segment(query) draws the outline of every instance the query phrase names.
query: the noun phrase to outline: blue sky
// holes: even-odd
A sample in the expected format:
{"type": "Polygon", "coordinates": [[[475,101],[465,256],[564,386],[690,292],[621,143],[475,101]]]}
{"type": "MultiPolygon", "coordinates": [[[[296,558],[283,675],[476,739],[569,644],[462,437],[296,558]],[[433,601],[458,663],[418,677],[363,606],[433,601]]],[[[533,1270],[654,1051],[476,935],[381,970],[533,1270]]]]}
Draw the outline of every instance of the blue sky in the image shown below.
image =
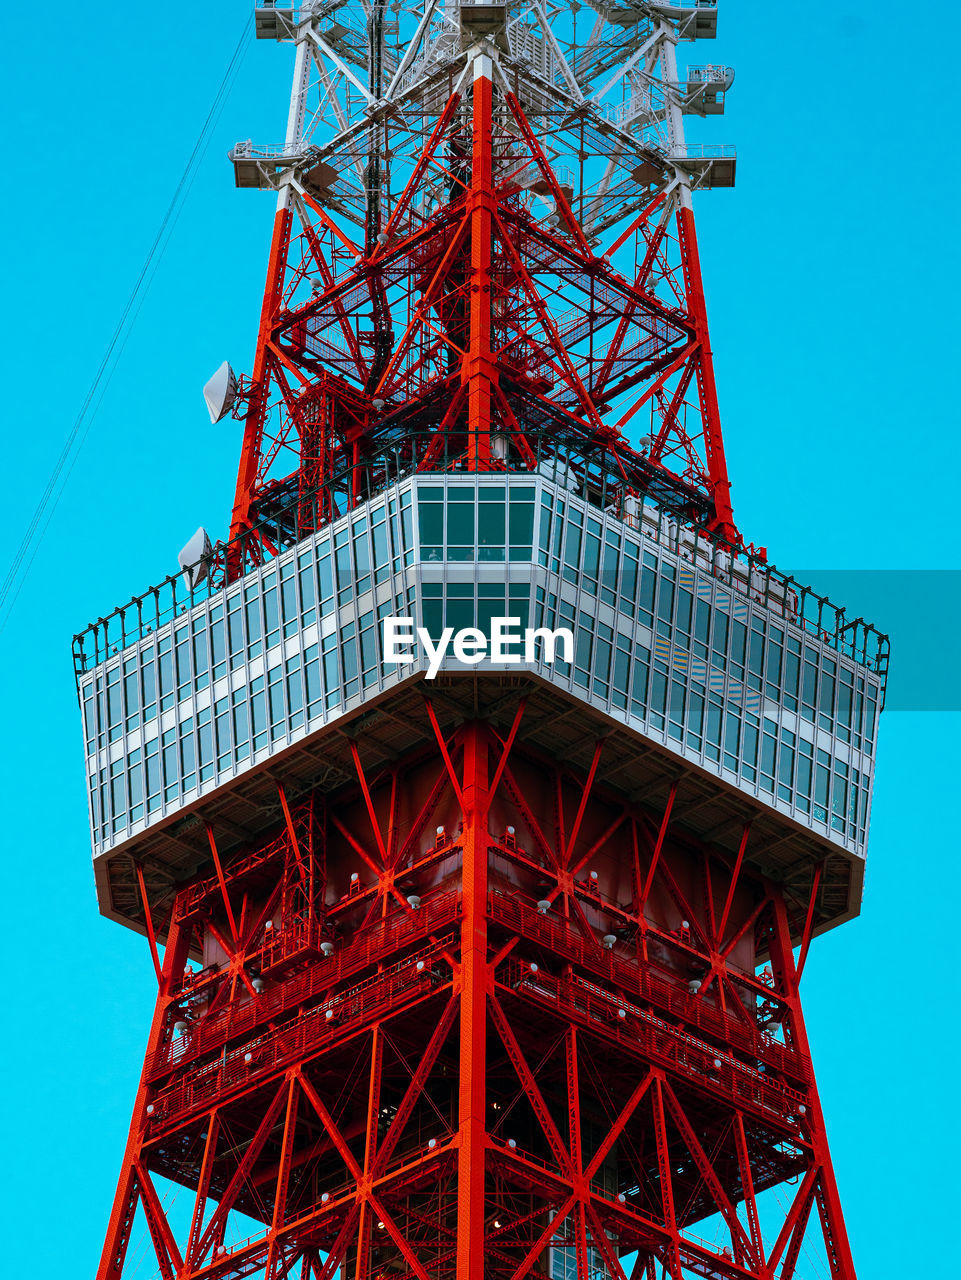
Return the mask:
{"type": "MultiPolygon", "coordinates": [[[[738,186],[698,198],[697,216],[734,502],[740,528],[782,567],[817,570],[958,570],[955,493],[945,482],[957,476],[957,267],[953,41],[908,29],[905,9],[892,3],[759,6],[726,3],[716,46],[690,51],[689,61],[722,60],[738,69],[726,117],[704,123],[695,137],[738,144],[738,186]]],[[[81,746],[69,651],[72,632],[172,569],[177,551],[199,523],[220,534],[227,523],[239,446],[238,423],[208,424],[199,388],[222,359],[250,368],[272,213],[270,197],[235,190],[225,151],[240,137],[272,142],[283,135],[289,52],[263,43],[252,44],[131,335],[2,637],[8,1045],[2,1057],[7,1231],[10,1274],[51,1275],[68,1252],[76,1274],[90,1274],[98,1258],[151,1009],[153,975],[141,939],[97,916],[90,865],[81,746]]],[[[80,3],[43,19],[22,5],[5,12],[2,93],[7,158],[2,223],[6,481],[4,570],[33,511],[163,214],[249,10],[245,2],[162,4],[138,11],[80,3]]],[[[894,1255],[905,1274],[938,1274],[957,1195],[957,1110],[946,1101],[960,1046],[952,1003],[958,714],[890,710],[884,721],[862,918],[816,942],[803,980],[809,1030],[855,1257],[862,1278],[888,1276],[894,1255]]],[[[957,617],[956,574],[943,573],[907,600],[892,578],[868,595],[897,652],[900,630],[914,680],[946,687],[938,669],[957,663],[957,630],[942,635],[923,617],[957,617]]]]}

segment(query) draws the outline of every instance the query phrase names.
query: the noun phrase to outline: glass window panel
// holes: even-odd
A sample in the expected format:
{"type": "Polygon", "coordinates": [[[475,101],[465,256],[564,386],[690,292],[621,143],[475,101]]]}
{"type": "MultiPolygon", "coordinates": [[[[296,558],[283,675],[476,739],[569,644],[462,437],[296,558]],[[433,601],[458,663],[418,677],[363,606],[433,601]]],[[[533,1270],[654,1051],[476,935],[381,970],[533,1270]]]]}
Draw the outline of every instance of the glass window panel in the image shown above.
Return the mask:
{"type": "Polygon", "coordinates": [[[509,526],[509,542],[518,554],[512,558],[530,558],[533,539],[534,513],[534,506],[532,502],[512,502],[508,506],[509,526]]]}
{"type": "MultiPolygon", "coordinates": [[[[315,703],[319,701],[322,695],[321,664],[317,645],[311,645],[304,652],[303,672],[305,691],[308,710],[311,714],[315,703]]],[[[353,643],[351,642],[349,647],[353,652],[353,643]]]]}
{"type": "Polygon", "coordinates": [[[244,645],[243,628],[240,599],[236,598],[230,603],[228,615],[228,634],[229,650],[232,655],[238,655],[242,652],[244,645]]]}
{"type": "Polygon", "coordinates": [[[272,643],[275,638],[275,634],[279,629],[279,612],[276,586],[264,592],[264,609],[268,642],[272,643]]]}
{"type": "Polygon", "coordinates": [[[660,620],[669,624],[672,621],[675,589],[673,578],[674,572],[670,566],[665,566],[664,573],[660,585],[658,596],[658,616],[660,620]]]}
{"type": "Polygon", "coordinates": [[[580,526],[581,520],[580,514],[572,511],[568,525],[565,541],[565,561],[563,573],[566,579],[573,582],[577,580],[580,562],[582,531],[580,526]]]}
{"type": "Polygon", "coordinates": [[[439,547],[443,545],[443,520],[444,510],[443,505],[425,502],[421,496],[418,507],[420,543],[422,547],[439,547]]]}
{"type": "Polygon", "coordinates": [[[317,566],[321,604],[327,604],[333,597],[334,588],[332,560],[330,554],[325,554],[318,561],[317,566]]]}
{"type": "Polygon", "coordinates": [[[292,721],[296,714],[302,711],[303,705],[303,696],[299,656],[289,660],[286,665],[286,681],[288,713],[292,721]]]}
{"type": "MultiPolygon", "coordinates": [[[[458,502],[450,504],[447,509],[447,540],[449,546],[473,547],[475,540],[475,508],[473,503],[458,502]]],[[[423,530],[421,536],[423,542],[423,530]]]]}
{"type": "Polygon", "coordinates": [[[316,604],[314,576],[315,568],[313,552],[305,552],[298,557],[298,574],[304,625],[309,625],[314,619],[313,611],[316,604]]]}
{"type": "Polygon", "coordinates": [[[447,598],[446,625],[455,629],[455,631],[480,625],[482,629],[489,633],[490,627],[490,619],[494,616],[504,616],[504,608],[503,601],[483,601],[485,618],[483,623],[476,622],[478,616],[473,597],[467,599],[463,598],[447,598]]]}
{"type": "Polygon", "coordinates": [[[362,527],[355,531],[354,540],[354,554],[357,579],[357,588],[358,592],[367,590],[370,585],[370,574],[371,570],[369,541],[366,529],[362,527]]]}
{"type": "Polygon", "coordinates": [[[650,627],[653,623],[653,614],[656,584],[655,570],[646,563],[648,558],[645,554],[645,564],[642,572],[639,598],[638,603],[642,618],[650,627]]]}
{"type": "Polygon", "coordinates": [[[690,634],[693,608],[693,595],[687,590],[679,589],[677,594],[676,615],[676,626],[682,633],[690,634]]]}
{"type": "Polygon", "coordinates": [[[549,502],[545,499],[541,505],[540,541],[539,558],[539,563],[545,567],[548,562],[548,554],[550,543],[550,531],[552,514],[549,502]]]}
{"type": "Polygon", "coordinates": [[[389,551],[386,522],[382,521],[373,527],[373,551],[375,575],[375,581],[379,583],[386,580],[389,573],[389,551]]]}
{"type": "Polygon", "coordinates": [[[722,715],[722,706],[713,699],[708,703],[708,714],[706,735],[709,743],[716,748],[720,746],[722,715]]]}
{"type": "Polygon", "coordinates": [[[627,614],[632,614],[637,592],[639,566],[636,551],[628,544],[625,549],[621,575],[621,598],[620,605],[621,611],[627,614]]]}
{"type": "Polygon", "coordinates": [[[599,536],[589,532],[585,539],[583,572],[592,579],[596,580],[599,574],[601,542],[599,536]]]}

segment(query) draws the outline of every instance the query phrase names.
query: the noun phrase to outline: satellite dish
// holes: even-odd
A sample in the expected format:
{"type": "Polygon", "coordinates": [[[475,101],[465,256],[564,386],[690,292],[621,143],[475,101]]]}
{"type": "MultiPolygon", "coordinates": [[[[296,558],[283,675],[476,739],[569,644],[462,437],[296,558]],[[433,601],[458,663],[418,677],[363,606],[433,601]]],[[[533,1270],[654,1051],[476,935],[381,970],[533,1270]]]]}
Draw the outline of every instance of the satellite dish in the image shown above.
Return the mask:
{"type": "Polygon", "coordinates": [[[237,379],[229,363],[225,361],[205,385],[203,389],[204,398],[212,424],[219,422],[231,409],[237,398],[237,379]]]}
{"type": "Polygon", "coordinates": [[[206,530],[201,526],[178,554],[178,562],[183,572],[184,582],[188,590],[194,590],[208,575],[212,545],[206,530]]]}

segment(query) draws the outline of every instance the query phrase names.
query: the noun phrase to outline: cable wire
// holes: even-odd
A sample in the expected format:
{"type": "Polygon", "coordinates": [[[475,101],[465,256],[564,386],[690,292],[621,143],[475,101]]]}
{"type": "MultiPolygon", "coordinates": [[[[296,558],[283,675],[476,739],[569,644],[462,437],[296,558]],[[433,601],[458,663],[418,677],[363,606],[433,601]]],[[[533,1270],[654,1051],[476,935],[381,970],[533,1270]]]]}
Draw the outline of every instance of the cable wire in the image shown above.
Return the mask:
{"type": "Polygon", "coordinates": [[[245,19],[242,31],[196,141],[86,395],[0,588],[0,633],[4,628],[64,490],[87,435],[121,357],[194,180],[199,162],[207,150],[212,132],[221,114],[251,37],[251,26],[245,19]]]}

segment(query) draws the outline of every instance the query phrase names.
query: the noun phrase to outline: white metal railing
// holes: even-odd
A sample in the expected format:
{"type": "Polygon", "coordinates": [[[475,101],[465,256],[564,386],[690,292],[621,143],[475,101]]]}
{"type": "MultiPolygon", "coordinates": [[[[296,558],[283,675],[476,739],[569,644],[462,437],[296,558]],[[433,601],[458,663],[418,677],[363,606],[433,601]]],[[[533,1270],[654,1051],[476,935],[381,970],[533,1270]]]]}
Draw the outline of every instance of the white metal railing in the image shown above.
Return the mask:
{"type": "Polygon", "coordinates": [[[733,68],[720,64],[688,65],[687,74],[688,83],[695,82],[705,84],[717,84],[727,88],[733,82],[734,74],[733,68]]]}
{"type": "Polygon", "coordinates": [[[730,144],[688,143],[681,147],[676,146],[672,148],[669,154],[672,159],[702,160],[736,158],[736,147],[730,144]]]}
{"type": "Polygon", "coordinates": [[[235,143],[229,154],[231,160],[243,159],[266,160],[272,160],[306,154],[306,148],[288,148],[281,144],[256,144],[249,139],[235,143]]]}
{"type": "Polygon", "coordinates": [[[626,100],[619,103],[605,105],[605,113],[615,124],[623,124],[645,115],[650,116],[659,108],[655,106],[652,93],[648,90],[641,93],[636,93],[626,100]]]}

